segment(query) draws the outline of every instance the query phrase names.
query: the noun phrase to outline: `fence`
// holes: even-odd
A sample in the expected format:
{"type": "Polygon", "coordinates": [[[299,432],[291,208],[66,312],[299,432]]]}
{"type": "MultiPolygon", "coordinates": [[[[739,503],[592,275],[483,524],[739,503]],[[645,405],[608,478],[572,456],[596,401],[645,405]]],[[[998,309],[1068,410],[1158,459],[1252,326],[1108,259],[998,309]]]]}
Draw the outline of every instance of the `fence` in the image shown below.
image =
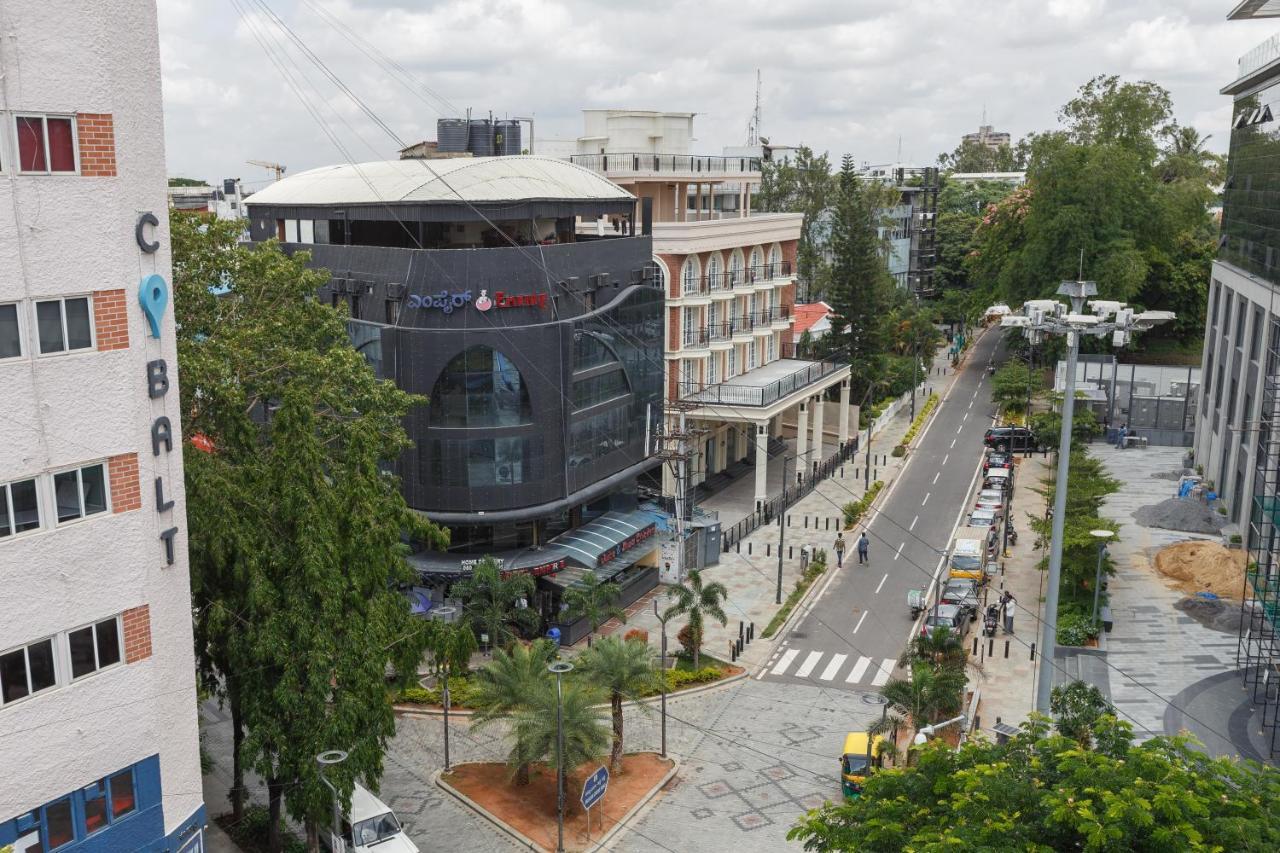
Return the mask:
{"type": "Polygon", "coordinates": [[[849,440],[845,446],[817,465],[816,471],[805,476],[799,483],[789,486],[785,482],[783,492],[776,496],[735,524],[722,530],[722,550],[727,552],[745,537],[760,527],[771,523],[782,508],[788,508],[813,491],[817,484],[830,477],[856,454],[859,445],[858,437],[849,440]]]}

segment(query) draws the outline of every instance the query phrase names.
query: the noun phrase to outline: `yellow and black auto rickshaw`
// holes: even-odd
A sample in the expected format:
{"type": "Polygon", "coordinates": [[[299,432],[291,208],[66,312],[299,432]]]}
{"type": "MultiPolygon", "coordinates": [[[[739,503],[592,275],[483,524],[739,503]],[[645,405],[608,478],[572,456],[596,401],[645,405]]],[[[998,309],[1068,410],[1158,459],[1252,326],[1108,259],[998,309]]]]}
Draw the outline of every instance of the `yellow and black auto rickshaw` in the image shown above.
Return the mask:
{"type": "Polygon", "coordinates": [[[849,732],[845,739],[841,764],[842,789],[845,796],[851,798],[859,797],[866,777],[882,767],[883,758],[882,751],[883,737],[878,735],[873,737],[867,732],[849,732]]]}

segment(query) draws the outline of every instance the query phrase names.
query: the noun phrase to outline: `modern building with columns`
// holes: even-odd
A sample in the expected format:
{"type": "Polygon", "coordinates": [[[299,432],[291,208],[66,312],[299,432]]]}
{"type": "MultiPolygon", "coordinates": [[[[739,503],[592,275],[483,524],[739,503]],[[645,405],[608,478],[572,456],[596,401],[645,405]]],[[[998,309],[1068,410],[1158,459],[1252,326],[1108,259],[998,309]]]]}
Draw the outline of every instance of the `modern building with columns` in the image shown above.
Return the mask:
{"type": "MultiPolygon", "coordinates": [[[[801,213],[751,214],[751,195],[762,179],[760,158],[690,154],[694,114],[615,110],[585,110],[585,132],[571,161],[604,175],[654,207],[653,246],[655,266],[666,290],[665,399],[682,407],[693,439],[689,484],[706,494],[754,469],[756,508],[767,503],[767,459],[787,451],[782,423],[796,424],[795,472],[808,475],[850,440],[848,370],[836,361],[813,361],[796,356],[793,309],[796,297],[795,258],[803,220],[801,213]],[[828,423],[821,402],[829,388],[842,386],[835,423],[828,423]]],[[[674,478],[669,468],[664,473],[664,492],[674,493],[674,478]]]]}

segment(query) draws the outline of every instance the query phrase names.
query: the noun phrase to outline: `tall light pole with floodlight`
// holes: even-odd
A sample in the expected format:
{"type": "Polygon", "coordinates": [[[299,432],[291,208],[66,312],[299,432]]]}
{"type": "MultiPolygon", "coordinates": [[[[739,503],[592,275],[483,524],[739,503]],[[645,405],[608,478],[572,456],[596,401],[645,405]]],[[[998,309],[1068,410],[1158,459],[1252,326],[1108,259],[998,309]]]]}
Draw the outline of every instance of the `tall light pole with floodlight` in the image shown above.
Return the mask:
{"type": "Polygon", "coordinates": [[[1022,314],[1006,314],[1001,321],[1001,327],[1022,328],[1033,346],[1039,343],[1046,334],[1064,334],[1067,339],[1067,360],[1056,478],[1055,482],[1049,572],[1039,651],[1040,657],[1036,697],[1036,710],[1046,715],[1050,713],[1050,697],[1053,681],[1051,664],[1056,646],[1056,627],[1061,568],[1077,363],[1081,336],[1111,337],[1113,346],[1122,347],[1128,343],[1132,332],[1145,330],[1175,318],[1174,312],[1162,311],[1137,312],[1120,302],[1088,299],[1097,294],[1097,284],[1092,281],[1063,281],[1056,292],[1070,300],[1070,307],[1055,298],[1024,302],[1022,314]],[[1093,313],[1084,313],[1086,302],[1093,313]]]}
{"type": "Polygon", "coordinates": [[[548,670],[556,676],[557,710],[557,853],[564,853],[564,831],[565,781],[563,727],[563,703],[562,680],[563,674],[573,670],[573,665],[565,661],[554,661],[548,665],[548,670]]]}

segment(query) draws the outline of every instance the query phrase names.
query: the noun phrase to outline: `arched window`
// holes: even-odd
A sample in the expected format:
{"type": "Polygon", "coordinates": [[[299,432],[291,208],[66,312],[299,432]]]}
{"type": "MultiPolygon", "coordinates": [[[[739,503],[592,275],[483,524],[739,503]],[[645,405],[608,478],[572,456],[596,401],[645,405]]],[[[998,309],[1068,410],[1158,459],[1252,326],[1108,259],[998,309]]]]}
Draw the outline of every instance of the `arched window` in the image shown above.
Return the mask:
{"type": "Polygon", "coordinates": [[[528,389],[519,371],[508,357],[486,346],[475,346],[454,357],[444,369],[433,387],[428,403],[430,425],[438,427],[505,427],[533,423],[528,389]]]}
{"type": "Polygon", "coordinates": [[[682,267],[682,290],[684,294],[696,293],[699,289],[699,281],[701,273],[701,266],[697,256],[691,255],[686,258],[682,267]]]}
{"type": "Polygon", "coordinates": [[[769,269],[767,278],[777,278],[782,276],[782,271],[781,267],[782,261],[782,253],[779,244],[775,244],[769,249],[768,263],[769,269]]]}
{"type": "Polygon", "coordinates": [[[721,275],[723,271],[723,261],[719,251],[709,253],[707,268],[707,275],[708,283],[711,289],[720,289],[722,285],[721,279],[721,275]]]}
{"type": "Polygon", "coordinates": [[[665,293],[667,289],[667,285],[668,273],[665,264],[659,259],[655,257],[652,262],[653,272],[653,283],[655,287],[659,288],[665,293]]]}
{"type": "Polygon", "coordinates": [[[748,266],[748,281],[754,281],[762,277],[762,269],[764,256],[761,248],[757,246],[751,249],[748,266]]]}
{"type": "Polygon", "coordinates": [[[744,278],[743,274],[745,263],[743,253],[741,249],[734,249],[730,255],[729,264],[730,281],[732,286],[736,286],[744,282],[744,278]]]}

